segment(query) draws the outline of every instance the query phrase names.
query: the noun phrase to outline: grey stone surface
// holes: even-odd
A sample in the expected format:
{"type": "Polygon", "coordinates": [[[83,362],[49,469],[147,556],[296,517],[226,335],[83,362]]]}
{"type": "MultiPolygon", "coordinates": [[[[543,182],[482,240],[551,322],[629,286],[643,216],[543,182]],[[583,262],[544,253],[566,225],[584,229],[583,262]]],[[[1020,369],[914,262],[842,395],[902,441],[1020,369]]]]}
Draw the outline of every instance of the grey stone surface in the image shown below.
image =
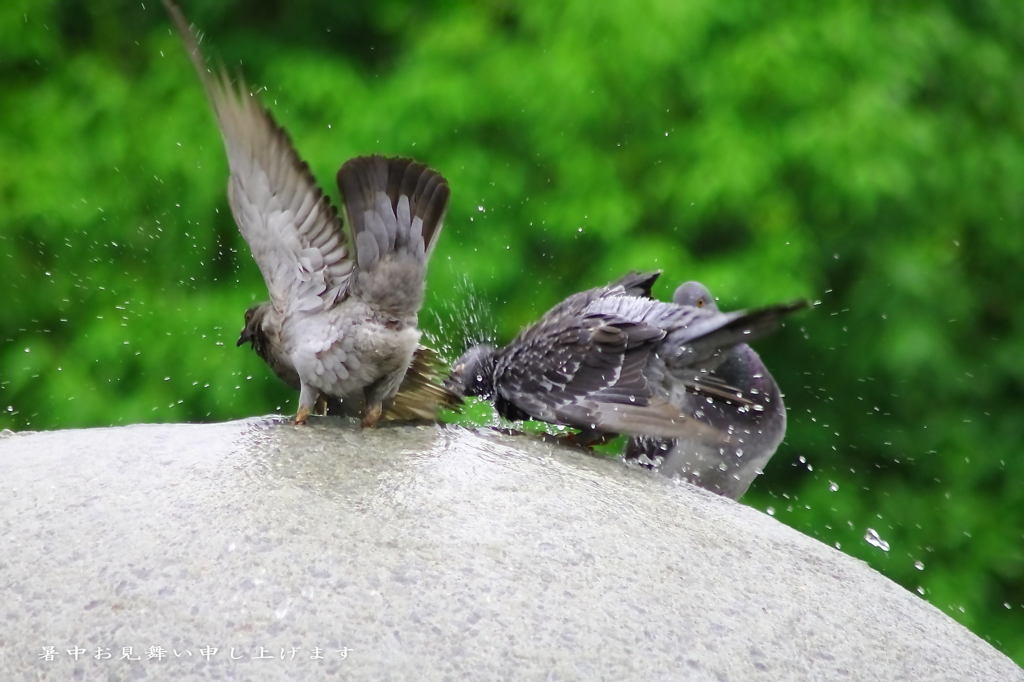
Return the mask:
{"type": "Polygon", "coordinates": [[[147,426],[10,435],[0,438],[0,614],[0,679],[395,679],[1024,680],[1023,670],[938,610],[856,561],[749,508],[683,484],[531,439],[440,427],[396,427],[361,431],[347,423],[324,420],[305,428],[252,420],[222,424],[147,426]],[[47,645],[58,650],[54,662],[39,658],[47,645]],[[147,659],[150,647],[165,648],[167,657],[147,659]],[[139,661],[118,660],[128,646],[139,661]],[[67,651],[85,649],[77,663],[67,651]],[[206,661],[203,646],[218,648],[206,661]]]}

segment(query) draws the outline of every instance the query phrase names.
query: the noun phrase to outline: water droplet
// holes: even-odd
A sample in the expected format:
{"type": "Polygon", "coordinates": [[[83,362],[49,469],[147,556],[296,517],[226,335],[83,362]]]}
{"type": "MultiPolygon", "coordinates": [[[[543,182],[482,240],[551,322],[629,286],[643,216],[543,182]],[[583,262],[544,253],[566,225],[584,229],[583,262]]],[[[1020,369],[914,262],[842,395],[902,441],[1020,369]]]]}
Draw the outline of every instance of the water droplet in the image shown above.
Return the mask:
{"type": "Polygon", "coordinates": [[[875,529],[869,527],[864,537],[865,541],[883,551],[888,552],[890,548],[890,544],[882,539],[875,529]]]}
{"type": "Polygon", "coordinates": [[[832,481],[831,481],[829,485],[829,488],[831,492],[836,492],[839,490],[839,486],[836,482],[832,481]]]}
{"type": "Polygon", "coordinates": [[[775,508],[770,506],[766,509],[766,513],[770,516],[774,516],[775,514],[775,508]]]}
{"type": "Polygon", "coordinates": [[[924,570],[924,565],[922,561],[919,560],[914,562],[914,568],[920,571],[924,570]]]}

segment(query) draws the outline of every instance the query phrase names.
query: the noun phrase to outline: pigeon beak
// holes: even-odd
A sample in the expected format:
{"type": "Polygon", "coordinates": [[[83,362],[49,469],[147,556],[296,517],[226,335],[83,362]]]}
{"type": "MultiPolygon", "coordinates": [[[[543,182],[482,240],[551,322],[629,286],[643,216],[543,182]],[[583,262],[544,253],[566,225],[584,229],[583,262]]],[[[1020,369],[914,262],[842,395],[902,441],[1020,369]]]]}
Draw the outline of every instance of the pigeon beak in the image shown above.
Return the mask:
{"type": "Polygon", "coordinates": [[[240,347],[245,343],[250,340],[244,329],[236,343],[236,347],[240,347]]]}

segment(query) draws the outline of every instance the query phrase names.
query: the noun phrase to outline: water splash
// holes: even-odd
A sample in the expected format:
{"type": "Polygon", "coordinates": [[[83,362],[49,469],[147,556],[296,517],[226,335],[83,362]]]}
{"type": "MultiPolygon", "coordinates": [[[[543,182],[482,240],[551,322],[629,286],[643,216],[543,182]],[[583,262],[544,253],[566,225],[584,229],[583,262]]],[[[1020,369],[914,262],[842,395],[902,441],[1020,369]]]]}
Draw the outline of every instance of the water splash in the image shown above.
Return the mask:
{"type": "Polygon", "coordinates": [[[868,528],[864,538],[867,543],[880,549],[883,551],[887,552],[891,549],[889,543],[882,539],[876,530],[872,528],[868,528]]]}
{"type": "Polygon", "coordinates": [[[480,295],[468,277],[463,276],[454,288],[453,293],[431,312],[433,320],[430,326],[437,329],[437,334],[428,334],[428,340],[444,360],[450,361],[460,356],[465,349],[477,343],[494,343],[496,339],[493,302],[480,295]]]}

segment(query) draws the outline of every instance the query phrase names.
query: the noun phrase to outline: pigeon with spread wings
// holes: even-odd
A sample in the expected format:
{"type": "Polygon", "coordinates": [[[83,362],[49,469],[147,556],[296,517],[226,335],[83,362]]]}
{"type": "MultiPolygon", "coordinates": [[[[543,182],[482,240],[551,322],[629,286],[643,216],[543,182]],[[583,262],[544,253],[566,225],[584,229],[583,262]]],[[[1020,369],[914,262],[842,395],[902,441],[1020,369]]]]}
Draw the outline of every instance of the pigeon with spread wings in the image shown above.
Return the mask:
{"type": "MultiPolygon", "coordinates": [[[[418,372],[430,371],[429,352],[419,346],[418,313],[423,297],[426,262],[441,230],[450,192],[444,177],[426,166],[408,159],[375,156],[354,158],[342,166],[337,178],[354,239],[347,241],[337,211],[317,185],[284,131],[241,81],[232,85],[223,67],[212,74],[206,69],[195,35],[175,3],[163,0],[182,37],[216,115],[229,161],[228,197],[234,218],[266,282],[271,301],[249,308],[239,345],[247,341],[281,378],[301,391],[295,421],[301,425],[321,400],[332,400],[347,412],[361,415],[364,426],[373,426],[395,400],[411,363],[418,372]]],[[[406,385],[434,404],[425,406],[426,414],[453,399],[450,393],[422,375],[406,380],[406,385]]]]}
{"type": "Polygon", "coordinates": [[[783,316],[806,305],[802,301],[731,313],[652,300],[650,289],[660,273],[631,273],[611,284],[575,294],[548,311],[539,321],[522,331],[511,343],[499,349],[482,345],[471,348],[457,361],[446,385],[466,396],[476,396],[493,401],[497,412],[507,419],[533,419],[577,427],[581,443],[620,433],[676,438],[693,437],[715,444],[727,440],[729,435],[690,416],[681,409],[686,394],[694,392],[743,400],[736,390],[709,373],[718,365],[724,349],[771,332],[783,316]]]}

